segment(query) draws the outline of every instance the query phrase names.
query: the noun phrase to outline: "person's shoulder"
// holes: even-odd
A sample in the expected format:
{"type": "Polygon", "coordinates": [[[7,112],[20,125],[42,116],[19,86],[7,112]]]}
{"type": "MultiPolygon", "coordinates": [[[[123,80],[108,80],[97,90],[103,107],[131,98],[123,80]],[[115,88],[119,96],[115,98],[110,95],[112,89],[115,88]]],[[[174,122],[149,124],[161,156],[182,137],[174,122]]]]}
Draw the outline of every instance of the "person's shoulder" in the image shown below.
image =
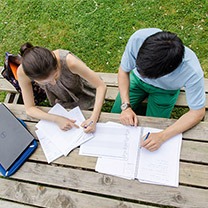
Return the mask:
{"type": "Polygon", "coordinates": [[[184,46],[185,48],[184,57],[184,61],[196,61],[197,60],[198,62],[198,58],[195,52],[190,48],[186,46],[184,46]]]}
{"type": "Polygon", "coordinates": [[[196,55],[196,53],[190,48],[186,46],[184,46],[185,50],[185,54],[190,55],[196,55]]]}
{"type": "Polygon", "coordinates": [[[70,51],[65,49],[56,49],[52,51],[54,52],[52,53],[57,53],[55,54],[60,53],[58,54],[63,53],[67,53],[65,54],[70,53],[70,51]]]}
{"type": "Polygon", "coordinates": [[[55,49],[57,50],[53,50],[54,55],[55,54],[58,54],[60,52],[58,51],[62,49],[55,49]]]}
{"type": "Polygon", "coordinates": [[[138,48],[140,48],[142,44],[149,36],[161,31],[163,31],[157,28],[142,28],[144,29],[140,29],[134,32],[130,37],[128,41],[128,47],[133,48],[135,48],[136,53],[138,52],[138,48]]]}
{"type": "Polygon", "coordinates": [[[191,70],[192,72],[197,74],[201,76],[203,73],[203,71],[199,60],[197,56],[193,50],[188,47],[185,46],[185,50],[184,57],[182,63],[182,67],[187,69],[189,72],[189,74],[191,70]]]}
{"type": "Polygon", "coordinates": [[[132,34],[131,38],[144,38],[144,39],[151,35],[152,35],[158,32],[161,32],[162,30],[158,28],[143,28],[141,29],[140,29],[136,31],[132,34]]]}
{"type": "Polygon", "coordinates": [[[18,81],[21,79],[22,80],[28,80],[29,79],[25,73],[23,69],[23,67],[21,63],[18,67],[17,73],[18,81]]]}
{"type": "Polygon", "coordinates": [[[62,49],[55,49],[57,50],[53,50],[53,52],[58,60],[66,59],[67,55],[70,53],[68,50],[62,49]]]}
{"type": "Polygon", "coordinates": [[[78,59],[74,54],[70,53],[68,53],[66,57],[66,62],[69,68],[72,69],[77,65],[78,59]]]}
{"type": "Polygon", "coordinates": [[[17,69],[17,75],[24,75],[25,74],[23,69],[22,64],[20,64],[17,69]]]}
{"type": "Polygon", "coordinates": [[[52,51],[56,57],[58,61],[59,59],[60,61],[60,54],[59,56],[60,51],[59,53],[60,49],[57,49],[52,51]]]}

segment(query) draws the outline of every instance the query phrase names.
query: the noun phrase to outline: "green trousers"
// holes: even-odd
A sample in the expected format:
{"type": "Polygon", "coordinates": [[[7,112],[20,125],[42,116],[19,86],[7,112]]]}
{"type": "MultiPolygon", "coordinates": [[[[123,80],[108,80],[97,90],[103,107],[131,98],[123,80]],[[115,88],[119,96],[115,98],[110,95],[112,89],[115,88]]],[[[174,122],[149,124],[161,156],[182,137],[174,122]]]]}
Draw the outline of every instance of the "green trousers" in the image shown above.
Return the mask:
{"type": "MultiPolygon", "coordinates": [[[[146,113],[146,116],[158,117],[169,118],[171,114],[173,108],[177,100],[180,90],[166,90],[159,88],[153,86],[146,83],[141,80],[132,72],[130,74],[130,87],[129,91],[130,103],[132,107],[132,109],[136,112],[138,111],[142,101],[148,98],[146,113]]],[[[118,93],[118,94],[115,101],[111,111],[113,113],[120,113],[121,111],[121,102],[120,93],[118,93]]]]}

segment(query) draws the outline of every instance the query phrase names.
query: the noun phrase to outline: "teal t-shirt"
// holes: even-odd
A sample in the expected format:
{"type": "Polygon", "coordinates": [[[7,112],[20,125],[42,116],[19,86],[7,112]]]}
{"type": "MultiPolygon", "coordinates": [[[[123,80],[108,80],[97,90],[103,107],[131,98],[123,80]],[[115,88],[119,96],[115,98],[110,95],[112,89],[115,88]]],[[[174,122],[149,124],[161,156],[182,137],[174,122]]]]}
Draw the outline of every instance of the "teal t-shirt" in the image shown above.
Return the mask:
{"type": "Polygon", "coordinates": [[[126,72],[130,72],[132,69],[139,79],[140,79],[147,83],[156,87],[168,90],[175,90],[179,89],[183,87],[185,88],[187,102],[190,109],[195,109],[195,110],[203,108],[205,105],[205,99],[206,101],[204,86],[204,74],[198,59],[194,52],[189,48],[185,46],[185,52],[183,60],[181,64],[172,72],[166,75],[156,79],[142,78],[136,69],[136,60],[138,52],[141,46],[145,39],[151,35],[161,31],[160,29],[154,28],[150,28],[146,29],[142,29],[135,32],[129,39],[122,57],[120,67],[126,72]]]}

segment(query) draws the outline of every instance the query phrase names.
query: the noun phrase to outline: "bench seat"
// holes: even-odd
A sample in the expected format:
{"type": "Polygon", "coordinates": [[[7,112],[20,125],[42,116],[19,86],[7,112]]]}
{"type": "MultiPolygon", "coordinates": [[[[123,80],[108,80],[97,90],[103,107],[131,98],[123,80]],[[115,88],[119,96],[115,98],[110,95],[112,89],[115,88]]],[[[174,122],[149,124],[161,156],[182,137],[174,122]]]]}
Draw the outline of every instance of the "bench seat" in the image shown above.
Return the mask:
{"type": "MultiPolygon", "coordinates": [[[[98,74],[101,78],[106,84],[107,85],[107,89],[106,98],[105,96],[106,101],[114,101],[118,93],[118,85],[117,74],[115,73],[109,73],[97,72],[98,74]]],[[[20,99],[19,93],[16,90],[9,82],[0,75],[0,91],[4,91],[7,92],[6,98],[5,98],[4,102],[7,103],[18,103],[18,102],[20,99]]],[[[186,97],[184,89],[182,88],[177,101],[175,105],[175,107],[179,107],[186,108],[188,107],[186,100],[186,97]]],[[[208,79],[205,78],[205,82],[206,102],[206,110],[208,110],[208,83],[208,79]]],[[[207,120],[208,120],[208,111],[207,111],[204,119],[207,120]]]]}

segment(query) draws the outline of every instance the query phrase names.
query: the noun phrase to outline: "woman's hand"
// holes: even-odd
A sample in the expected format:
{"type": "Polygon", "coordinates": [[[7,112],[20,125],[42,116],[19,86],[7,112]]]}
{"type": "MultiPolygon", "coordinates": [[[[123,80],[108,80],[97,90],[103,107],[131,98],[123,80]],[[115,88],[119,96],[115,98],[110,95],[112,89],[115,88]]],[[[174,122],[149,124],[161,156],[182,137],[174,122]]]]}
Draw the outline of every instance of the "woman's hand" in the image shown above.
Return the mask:
{"type": "Polygon", "coordinates": [[[56,122],[57,124],[60,128],[61,130],[65,131],[69,130],[74,127],[76,128],[80,128],[79,127],[76,123],[75,125],[76,120],[66,118],[66,117],[61,116],[57,116],[55,120],[55,124],[56,122]]]}
{"type": "Polygon", "coordinates": [[[80,125],[84,128],[84,132],[87,133],[91,133],[95,131],[96,127],[96,121],[90,118],[86,120],[80,125]]]}

